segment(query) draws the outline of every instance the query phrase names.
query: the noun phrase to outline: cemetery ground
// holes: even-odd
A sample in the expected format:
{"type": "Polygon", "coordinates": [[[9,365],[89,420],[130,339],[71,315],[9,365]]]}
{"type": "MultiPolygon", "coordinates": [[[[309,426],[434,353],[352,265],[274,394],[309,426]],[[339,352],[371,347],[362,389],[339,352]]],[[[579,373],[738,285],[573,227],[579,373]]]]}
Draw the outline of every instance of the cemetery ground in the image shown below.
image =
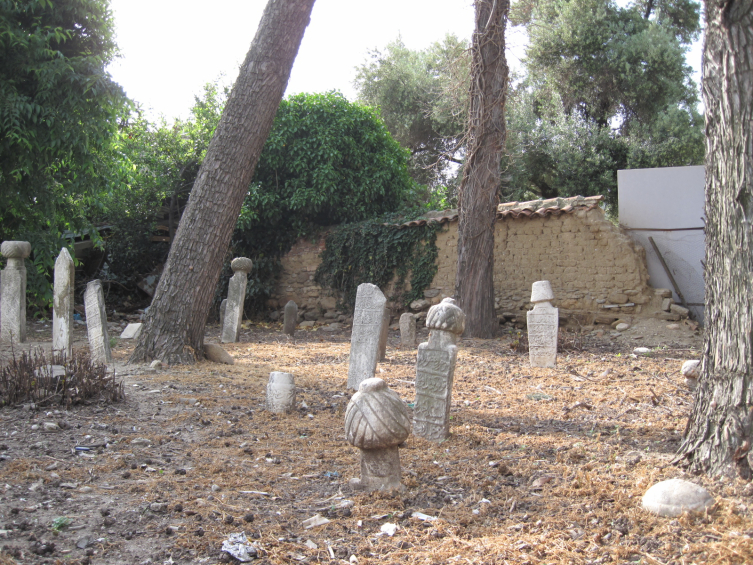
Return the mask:
{"type": "MultiPolygon", "coordinates": [[[[117,374],[125,381],[125,400],[108,405],[13,407],[0,409],[0,564],[114,564],[213,563],[234,561],[220,548],[229,535],[243,531],[255,548],[257,563],[500,563],[627,563],[672,564],[753,563],[753,487],[741,481],[689,476],[672,463],[693,400],[679,371],[683,360],[700,357],[701,337],[686,323],[667,328],[668,322],[646,319],[616,338],[611,332],[562,333],[557,369],[531,368],[517,329],[492,340],[461,339],[453,392],[451,437],[438,445],[412,435],[400,448],[404,491],[388,493],[354,492],[348,480],[359,475],[359,452],[344,440],[344,412],[352,392],[346,390],[350,331],[298,330],[292,340],[281,333],[281,323],[244,326],[239,343],[223,345],[236,361],[233,366],[209,363],[153,369],[125,364],[133,344],[122,340],[113,349],[117,374]],[[640,509],[641,497],[654,482],[680,476],[707,487],[717,502],[707,514],[663,519],[640,509]],[[266,383],[272,370],[294,373],[298,392],[294,413],[274,416],[264,409],[266,383]],[[650,347],[648,355],[632,355],[635,346],[650,347]],[[308,528],[306,520],[318,515],[321,524],[308,528]]],[[[386,360],[378,364],[377,374],[408,403],[414,400],[416,350],[401,349],[398,331],[389,335],[386,360]]],[[[49,325],[30,322],[30,339],[50,343],[49,325]]],[[[85,326],[77,326],[74,348],[86,346],[85,326]]],[[[219,342],[219,327],[208,327],[207,342],[219,342]]]]}

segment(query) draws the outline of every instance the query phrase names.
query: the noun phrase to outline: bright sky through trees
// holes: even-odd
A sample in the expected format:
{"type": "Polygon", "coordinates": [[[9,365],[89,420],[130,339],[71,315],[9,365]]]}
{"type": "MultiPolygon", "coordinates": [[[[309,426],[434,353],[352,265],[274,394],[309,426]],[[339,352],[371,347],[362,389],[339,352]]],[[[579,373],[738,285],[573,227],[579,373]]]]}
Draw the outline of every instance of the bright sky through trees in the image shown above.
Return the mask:
{"type": "MultiPolygon", "coordinates": [[[[224,74],[228,82],[233,80],[254,36],[266,0],[215,0],[210,3],[194,0],[111,0],[116,26],[116,39],[123,57],[110,67],[115,80],[123,86],[131,98],[167,117],[186,116],[196,94],[200,94],[203,84],[224,74]]],[[[352,86],[356,65],[363,62],[368,49],[381,48],[401,34],[407,46],[418,49],[440,39],[449,32],[463,38],[469,38],[473,28],[473,0],[382,0],[377,3],[363,3],[350,0],[317,0],[292,73],[287,93],[320,92],[337,89],[351,99],[355,96],[352,86]]]]}
{"type": "MultiPolygon", "coordinates": [[[[116,26],[116,40],[123,55],[109,69],[117,82],[152,115],[164,114],[166,118],[185,117],[204,84],[224,75],[227,83],[234,79],[256,31],[266,0],[215,0],[210,3],[197,0],[111,0],[116,26]]],[[[469,39],[473,29],[473,0],[381,0],[377,3],[367,3],[350,0],[317,0],[292,73],[287,94],[339,90],[351,100],[356,96],[352,84],[355,75],[355,66],[363,62],[369,49],[384,47],[400,35],[407,48],[422,49],[452,32],[460,38],[469,39]]],[[[507,32],[507,61],[513,69],[518,68],[525,41],[523,33],[514,29],[507,32]]],[[[696,69],[700,69],[700,45],[696,45],[687,60],[696,69]]]]}

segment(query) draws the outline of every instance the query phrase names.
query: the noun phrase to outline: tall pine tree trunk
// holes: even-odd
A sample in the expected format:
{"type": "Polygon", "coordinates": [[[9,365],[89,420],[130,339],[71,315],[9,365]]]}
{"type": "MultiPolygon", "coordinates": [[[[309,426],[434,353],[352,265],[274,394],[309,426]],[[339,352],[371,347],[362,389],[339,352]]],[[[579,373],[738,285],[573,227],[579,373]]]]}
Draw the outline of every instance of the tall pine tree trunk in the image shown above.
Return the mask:
{"type": "Polygon", "coordinates": [[[706,191],[705,328],[702,370],[694,404],[680,452],[694,471],[751,479],[753,430],[753,310],[750,304],[753,293],[753,0],[707,0],[706,5],[706,30],[703,69],[703,92],[706,111],[706,191]]]}
{"type": "Polygon", "coordinates": [[[255,36],[241,69],[198,175],[182,218],[131,361],[135,362],[159,359],[171,363],[192,363],[202,354],[205,325],[226,252],[257,163],[288,81],[291,69],[310,16],[315,0],[269,0],[255,36]]]}
{"type": "Polygon", "coordinates": [[[498,324],[494,306],[493,268],[494,254],[494,227],[499,200],[500,166],[506,134],[504,114],[508,72],[505,56],[505,29],[509,4],[509,0],[475,0],[475,30],[472,43],[472,60],[467,152],[459,196],[458,263],[456,278],[456,296],[466,316],[466,336],[488,338],[495,334],[498,324]]]}

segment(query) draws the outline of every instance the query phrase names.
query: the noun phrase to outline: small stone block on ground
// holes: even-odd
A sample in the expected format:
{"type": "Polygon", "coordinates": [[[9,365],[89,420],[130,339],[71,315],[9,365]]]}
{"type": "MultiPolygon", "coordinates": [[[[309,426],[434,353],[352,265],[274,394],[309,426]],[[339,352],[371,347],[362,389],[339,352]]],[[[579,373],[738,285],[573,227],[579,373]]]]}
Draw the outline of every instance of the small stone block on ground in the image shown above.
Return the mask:
{"type": "Polygon", "coordinates": [[[121,334],[119,339],[136,339],[139,335],[141,331],[142,327],[142,323],[132,323],[128,324],[121,334]]]}

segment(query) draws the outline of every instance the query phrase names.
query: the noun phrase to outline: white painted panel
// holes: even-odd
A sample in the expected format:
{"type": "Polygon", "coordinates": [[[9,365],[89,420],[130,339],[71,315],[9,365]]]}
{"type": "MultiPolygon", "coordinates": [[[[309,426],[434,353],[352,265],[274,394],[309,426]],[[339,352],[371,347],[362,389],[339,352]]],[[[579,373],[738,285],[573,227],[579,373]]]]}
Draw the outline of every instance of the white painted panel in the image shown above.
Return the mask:
{"type": "Polygon", "coordinates": [[[703,166],[618,170],[619,221],[621,226],[631,238],[645,248],[651,287],[672,289],[674,298],[677,303],[681,302],[659,258],[647,238],[652,237],[685,299],[696,319],[703,322],[704,285],[702,261],[705,253],[704,232],[694,228],[703,228],[705,175],[703,166]]]}

